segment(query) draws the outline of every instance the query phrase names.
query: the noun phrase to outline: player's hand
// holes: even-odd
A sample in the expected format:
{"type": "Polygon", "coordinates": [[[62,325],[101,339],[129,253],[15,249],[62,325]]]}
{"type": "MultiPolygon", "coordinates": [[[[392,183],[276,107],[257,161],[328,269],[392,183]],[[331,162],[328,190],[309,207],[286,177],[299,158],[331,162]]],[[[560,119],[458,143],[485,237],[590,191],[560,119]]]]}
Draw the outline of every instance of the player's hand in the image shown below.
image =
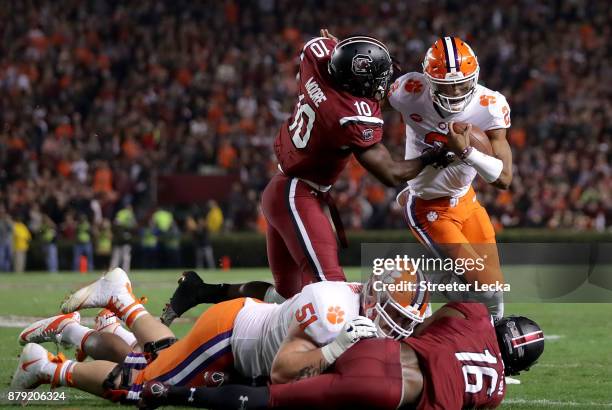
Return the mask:
{"type": "Polygon", "coordinates": [[[421,156],[421,160],[423,161],[424,165],[430,165],[436,168],[445,168],[451,163],[455,160],[456,156],[446,148],[444,144],[436,142],[433,146],[424,150],[421,156]]]}
{"type": "Polygon", "coordinates": [[[447,147],[451,152],[453,152],[459,156],[470,144],[470,136],[472,128],[472,125],[470,124],[464,129],[462,133],[457,133],[454,129],[454,123],[450,121],[448,125],[449,133],[447,134],[448,138],[447,147]]]}
{"type": "Polygon", "coordinates": [[[377,329],[374,323],[368,317],[359,316],[350,321],[346,322],[344,326],[334,341],[330,343],[322,348],[322,353],[327,362],[331,364],[344,352],[361,339],[372,338],[377,336],[377,329]]]}
{"type": "Polygon", "coordinates": [[[339,42],[339,40],[336,36],[332,35],[325,27],[325,29],[321,29],[320,32],[321,37],[327,38],[337,42],[339,42]]]}

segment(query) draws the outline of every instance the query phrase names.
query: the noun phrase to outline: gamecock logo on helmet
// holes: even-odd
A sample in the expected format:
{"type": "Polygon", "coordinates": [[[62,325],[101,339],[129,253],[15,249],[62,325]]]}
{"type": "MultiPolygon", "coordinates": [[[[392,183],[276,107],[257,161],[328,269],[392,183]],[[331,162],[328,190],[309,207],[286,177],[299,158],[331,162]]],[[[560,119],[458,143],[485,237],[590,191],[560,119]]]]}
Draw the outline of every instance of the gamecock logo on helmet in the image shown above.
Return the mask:
{"type": "Polygon", "coordinates": [[[373,60],[370,56],[362,54],[358,54],[353,57],[352,62],[352,70],[354,74],[361,75],[370,73],[370,68],[373,60]]]}

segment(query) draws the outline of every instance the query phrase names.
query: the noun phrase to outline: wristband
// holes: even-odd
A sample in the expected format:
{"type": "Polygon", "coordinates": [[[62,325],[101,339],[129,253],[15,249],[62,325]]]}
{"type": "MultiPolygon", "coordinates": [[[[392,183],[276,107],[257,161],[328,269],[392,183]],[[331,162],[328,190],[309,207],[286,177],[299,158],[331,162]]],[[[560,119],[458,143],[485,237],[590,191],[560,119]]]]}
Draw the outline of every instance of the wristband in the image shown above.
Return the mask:
{"type": "Polygon", "coordinates": [[[473,167],[477,172],[486,182],[491,183],[498,179],[503,169],[503,162],[497,158],[485,154],[473,148],[468,154],[464,160],[465,163],[473,167]]]}

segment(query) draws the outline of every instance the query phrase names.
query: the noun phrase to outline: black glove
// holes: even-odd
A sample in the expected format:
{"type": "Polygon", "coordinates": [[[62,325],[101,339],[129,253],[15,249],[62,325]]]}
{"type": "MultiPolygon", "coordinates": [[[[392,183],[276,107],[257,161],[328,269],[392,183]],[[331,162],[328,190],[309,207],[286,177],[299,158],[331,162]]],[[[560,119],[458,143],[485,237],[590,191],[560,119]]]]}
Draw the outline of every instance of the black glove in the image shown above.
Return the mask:
{"type": "Polygon", "coordinates": [[[436,168],[444,168],[446,167],[455,160],[455,155],[451,152],[447,150],[444,144],[437,142],[435,142],[433,146],[424,150],[420,158],[423,162],[425,166],[430,165],[436,168]]]}

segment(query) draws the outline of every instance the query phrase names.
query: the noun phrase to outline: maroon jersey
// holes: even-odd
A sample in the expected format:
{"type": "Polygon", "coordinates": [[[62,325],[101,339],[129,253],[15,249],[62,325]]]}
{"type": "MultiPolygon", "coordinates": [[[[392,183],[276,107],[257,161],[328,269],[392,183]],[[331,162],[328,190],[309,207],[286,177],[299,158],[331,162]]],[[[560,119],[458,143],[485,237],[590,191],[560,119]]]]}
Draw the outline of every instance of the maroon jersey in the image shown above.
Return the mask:
{"type": "Polygon", "coordinates": [[[452,302],[444,306],[460,311],[466,318],[445,317],[434,322],[419,336],[405,339],[404,342],[414,349],[417,354],[424,379],[423,391],[417,409],[442,409],[446,410],[479,407],[491,408],[500,405],[505,393],[504,367],[495,332],[489,312],[484,305],[477,303],[464,303],[452,302]]]}
{"type": "Polygon", "coordinates": [[[331,53],[336,43],[332,39],[316,38],[306,43],[300,56],[299,87],[298,101],[292,116],[282,125],[274,145],[275,153],[283,172],[289,176],[302,178],[321,185],[332,185],[347,163],[353,150],[366,148],[381,141],[383,122],[379,103],[373,99],[356,97],[335,87],[327,68],[331,53]]]}

